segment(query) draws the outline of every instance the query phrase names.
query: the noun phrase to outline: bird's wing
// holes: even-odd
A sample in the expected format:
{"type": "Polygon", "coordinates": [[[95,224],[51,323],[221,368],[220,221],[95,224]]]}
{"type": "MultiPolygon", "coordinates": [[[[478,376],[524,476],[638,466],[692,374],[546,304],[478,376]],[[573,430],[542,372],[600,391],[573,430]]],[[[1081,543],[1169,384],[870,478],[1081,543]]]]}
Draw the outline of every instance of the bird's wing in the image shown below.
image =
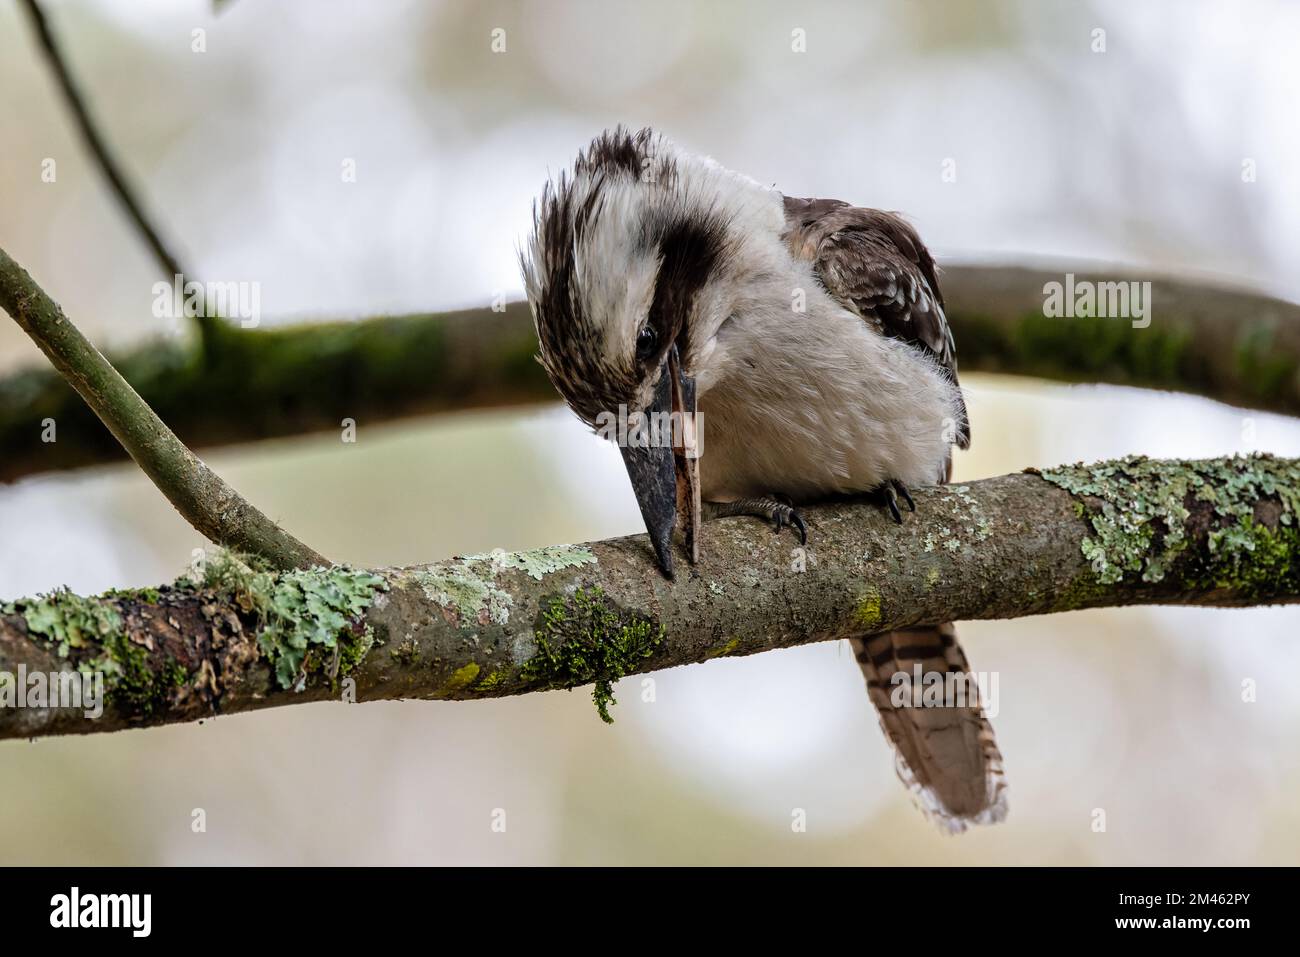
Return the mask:
{"type": "MultiPolygon", "coordinates": [[[[811,261],[824,288],[842,305],[873,325],[881,334],[906,341],[930,355],[957,381],[956,351],[936,274],[935,262],[914,229],[900,217],[884,211],[853,207],[838,200],[784,198],[788,245],[795,256],[811,261]]],[[[970,433],[968,417],[959,392],[961,422],[957,423],[956,442],[962,449],[969,447],[970,433]]]]}

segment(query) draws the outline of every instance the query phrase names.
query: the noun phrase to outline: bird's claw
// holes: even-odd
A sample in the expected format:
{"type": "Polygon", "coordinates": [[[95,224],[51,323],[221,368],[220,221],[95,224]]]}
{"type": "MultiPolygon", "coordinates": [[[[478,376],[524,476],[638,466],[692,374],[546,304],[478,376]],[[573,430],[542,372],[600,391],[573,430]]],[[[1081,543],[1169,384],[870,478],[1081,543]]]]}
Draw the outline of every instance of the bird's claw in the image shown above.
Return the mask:
{"type": "Polygon", "coordinates": [[[916,505],[906,486],[901,482],[897,480],[891,480],[890,484],[905,501],[910,511],[916,513],[916,505]]]}
{"type": "Polygon", "coordinates": [[[703,512],[705,520],[741,515],[760,517],[772,522],[777,535],[787,526],[798,531],[801,545],[807,545],[807,527],[805,521],[796,508],[784,501],[778,501],[776,496],[747,498],[725,503],[709,502],[703,503],[703,512]]]}
{"type": "Polygon", "coordinates": [[[892,485],[888,484],[883,487],[886,504],[895,523],[902,524],[902,516],[897,501],[897,496],[892,485]]]}
{"type": "Polygon", "coordinates": [[[772,510],[772,515],[775,526],[775,531],[778,535],[787,524],[798,531],[801,545],[807,545],[807,530],[804,520],[797,510],[791,506],[783,503],[777,503],[772,510]]]}
{"type": "Polygon", "coordinates": [[[895,523],[902,524],[902,515],[898,502],[898,496],[901,495],[911,513],[916,511],[916,505],[905,485],[897,480],[890,480],[879,486],[879,491],[895,523]]]}

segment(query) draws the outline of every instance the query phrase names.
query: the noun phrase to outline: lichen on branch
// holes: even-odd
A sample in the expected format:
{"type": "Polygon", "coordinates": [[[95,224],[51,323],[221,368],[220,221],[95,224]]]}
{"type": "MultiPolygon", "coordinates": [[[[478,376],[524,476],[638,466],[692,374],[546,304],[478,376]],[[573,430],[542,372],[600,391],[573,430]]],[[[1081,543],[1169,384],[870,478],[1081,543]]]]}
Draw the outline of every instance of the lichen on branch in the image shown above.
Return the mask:
{"type": "Polygon", "coordinates": [[[288,571],[277,575],[263,561],[221,550],[204,564],[203,586],[216,592],[230,594],[242,611],[256,616],[257,642],[273,669],[279,688],[302,690],[311,672],[326,673],[332,683],[348,675],[373,644],[373,633],[363,616],[378,594],[388,587],[381,576],[340,566],[288,571]]]}
{"type": "Polygon", "coordinates": [[[1137,455],[1115,461],[1042,470],[1039,475],[1077,496],[1079,514],[1090,522],[1094,534],[1084,539],[1081,548],[1100,584],[1118,583],[1129,573],[1146,582],[1161,582],[1178,559],[1190,551],[1199,532],[1205,532],[1205,543],[1183,575],[1192,587],[1231,588],[1248,596],[1265,597],[1297,587],[1300,565],[1300,468],[1294,460],[1257,456],[1195,461],[1179,466],[1137,455]]]}

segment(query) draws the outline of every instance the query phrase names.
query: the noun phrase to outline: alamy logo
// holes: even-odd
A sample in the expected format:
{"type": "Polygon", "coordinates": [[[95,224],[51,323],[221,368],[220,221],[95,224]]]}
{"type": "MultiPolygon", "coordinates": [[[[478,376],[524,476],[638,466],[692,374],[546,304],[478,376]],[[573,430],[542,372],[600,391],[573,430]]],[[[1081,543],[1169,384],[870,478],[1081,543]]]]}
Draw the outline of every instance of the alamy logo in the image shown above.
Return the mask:
{"type": "Polygon", "coordinates": [[[655,412],[629,411],[626,405],[619,405],[617,412],[602,411],[595,418],[594,430],[596,435],[613,443],[622,448],[656,448],[669,447],[682,450],[686,458],[700,458],[703,450],[703,415],[698,411],[693,415],[676,412],[655,412]]]}
{"type": "Polygon", "coordinates": [[[51,899],[50,926],[56,928],[130,928],[134,937],[149,937],[151,930],[151,894],[90,894],[82,895],[78,887],[74,886],[69,894],[56,894],[51,899]]]}
{"type": "Polygon", "coordinates": [[[19,664],[17,672],[0,671],[0,708],[67,709],[80,709],[87,719],[97,719],[103,714],[104,673],[99,671],[83,672],[58,672],[28,671],[25,664],[19,664]]]}
{"type": "Polygon", "coordinates": [[[1151,322],[1151,281],[1104,281],[1076,280],[1073,273],[1066,273],[1064,282],[1050,281],[1043,286],[1044,301],[1043,312],[1047,318],[1131,318],[1132,328],[1147,328],[1151,322]]]}
{"type": "Polygon", "coordinates": [[[923,672],[920,662],[914,662],[911,672],[899,670],[891,676],[890,702],[894,708],[950,708],[983,707],[987,717],[994,718],[999,714],[999,684],[997,672],[923,672]]]}
{"type": "Polygon", "coordinates": [[[177,320],[181,318],[220,318],[239,319],[242,328],[256,328],[260,323],[260,282],[209,282],[185,281],[183,275],[175,274],[171,283],[160,281],[152,286],[153,299],[152,313],[155,318],[177,320]]]}

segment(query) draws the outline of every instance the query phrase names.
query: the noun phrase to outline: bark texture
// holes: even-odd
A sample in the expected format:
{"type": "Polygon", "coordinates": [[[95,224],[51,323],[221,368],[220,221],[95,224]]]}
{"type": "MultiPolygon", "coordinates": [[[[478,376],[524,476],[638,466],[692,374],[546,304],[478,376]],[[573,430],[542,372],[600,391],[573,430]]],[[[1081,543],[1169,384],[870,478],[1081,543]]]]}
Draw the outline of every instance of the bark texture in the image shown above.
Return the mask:
{"type": "Polygon", "coordinates": [[[1300,461],[1255,456],[1197,461],[1122,460],[1013,474],[963,485],[917,490],[917,511],[898,526],[875,504],[845,500],[808,509],[809,547],[745,517],[711,522],[703,530],[701,562],[672,583],[658,575],[646,536],[452,559],[426,566],[355,571],[337,567],[278,573],[258,570],[223,552],[210,561],[200,582],[88,598],[62,593],[0,605],[0,673],[99,671],[108,686],[105,713],[95,720],[74,709],[0,707],[0,737],[107,731],[308,701],[491,697],[592,684],[598,710],[609,713],[613,683],[626,674],[941,621],[1014,617],[1102,606],[1169,604],[1236,606],[1300,601],[1300,461]]]}

